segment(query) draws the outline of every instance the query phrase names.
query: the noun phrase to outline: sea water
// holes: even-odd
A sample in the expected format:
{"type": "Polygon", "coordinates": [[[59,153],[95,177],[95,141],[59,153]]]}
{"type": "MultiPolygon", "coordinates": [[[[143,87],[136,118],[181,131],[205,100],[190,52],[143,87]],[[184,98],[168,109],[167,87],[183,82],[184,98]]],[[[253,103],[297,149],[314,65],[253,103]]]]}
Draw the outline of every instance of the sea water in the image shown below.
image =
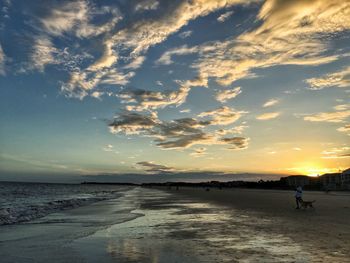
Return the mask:
{"type": "Polygon", "coordinates": [[[45,216],[51,213],[67,209],[75,208],[95,202],[118,197],[120,189],[118,186],[108,185],[87,185],[32,183],[0,182],[0,225],[21,223],[45,216]]]}

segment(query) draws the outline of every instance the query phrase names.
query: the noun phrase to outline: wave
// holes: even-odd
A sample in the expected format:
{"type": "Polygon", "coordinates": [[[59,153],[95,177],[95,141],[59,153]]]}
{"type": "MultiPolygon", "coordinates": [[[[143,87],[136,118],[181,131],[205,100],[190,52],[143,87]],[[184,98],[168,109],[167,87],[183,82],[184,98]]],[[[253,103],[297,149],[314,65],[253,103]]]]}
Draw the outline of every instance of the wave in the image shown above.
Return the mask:
{"type": "Polygon", "coordinates": [[[60,200],[56,200],[48,202],[32,205],[34,204],[24,207],[14,207],[0,208],[0,225],[6,225],[27,222],[47,215],[56,212],[68,209],[71,209],[90,204],[96,202],[106,200],[113,197],[91,197],[89,198],[76,198],[60,200]]]}

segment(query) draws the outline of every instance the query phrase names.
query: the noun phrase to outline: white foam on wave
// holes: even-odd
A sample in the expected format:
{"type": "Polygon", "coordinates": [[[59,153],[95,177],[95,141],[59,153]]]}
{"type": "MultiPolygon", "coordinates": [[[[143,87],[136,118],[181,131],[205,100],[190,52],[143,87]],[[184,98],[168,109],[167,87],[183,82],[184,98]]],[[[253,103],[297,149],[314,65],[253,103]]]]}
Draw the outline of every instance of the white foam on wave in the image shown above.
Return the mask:
{"type": "Polygon", "coordinates": [[[31,205],[28,207],[23,207],[15,208],[17,207],[9,208],[10,207],[0,209],[0,225],[9,224],[13,224],[17,223],[30,221],[34,219],[42,217],[54,212],[66,209],[70,209],[79,207],[85,205],[91,204],[91,203],[104,200],[108,198],[80,198],[82,199],[77,199],[59,200],[53,201],[39,205],[31,205]]]}
{"type": "Polygon", "coordinates": [[[67,209],[71,209],[90,204],[96,202],[117,197],[119,192],[115,189],[106,187],[102,188],[98,186],[78,186],[46,185],[24,184],[8,184],[0,183],[0,199],[3,199],[0,203],[0,225],[14,224],[23,222],[27,222],[37,218],[43,217],[49,214],[67,209]]]}

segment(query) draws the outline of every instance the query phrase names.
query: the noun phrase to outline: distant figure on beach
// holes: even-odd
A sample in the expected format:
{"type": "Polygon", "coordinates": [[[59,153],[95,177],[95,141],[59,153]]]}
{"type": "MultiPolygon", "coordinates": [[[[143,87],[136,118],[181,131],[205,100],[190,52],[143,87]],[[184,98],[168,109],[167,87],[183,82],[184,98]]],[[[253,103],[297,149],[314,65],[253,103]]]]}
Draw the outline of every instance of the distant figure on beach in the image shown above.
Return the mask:
{"type": "Polygon", "coordinates": [[[296,189],[295,193],[296,203],[297,206],[296,209],[300,209],[300,204],[302,201],[302,196],[303,192],[302,191],[302,187],[300,186],[299,185],[296,189]]]}

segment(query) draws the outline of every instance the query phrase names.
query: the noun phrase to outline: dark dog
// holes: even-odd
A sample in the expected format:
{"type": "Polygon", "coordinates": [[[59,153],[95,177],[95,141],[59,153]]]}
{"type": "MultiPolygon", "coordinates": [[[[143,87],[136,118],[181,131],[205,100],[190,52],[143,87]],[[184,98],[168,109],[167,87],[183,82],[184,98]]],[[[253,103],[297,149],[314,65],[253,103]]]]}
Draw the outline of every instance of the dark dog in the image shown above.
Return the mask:
{"type": "Polygon", "coordinates": [[[300,200],[299,203],[300,201],[300,206],[305,209],[309,207],[311,208],[315,208],[313,206],[313,204],[315,201],[316,200],[310,201],[306,201],[300,200]]]}

